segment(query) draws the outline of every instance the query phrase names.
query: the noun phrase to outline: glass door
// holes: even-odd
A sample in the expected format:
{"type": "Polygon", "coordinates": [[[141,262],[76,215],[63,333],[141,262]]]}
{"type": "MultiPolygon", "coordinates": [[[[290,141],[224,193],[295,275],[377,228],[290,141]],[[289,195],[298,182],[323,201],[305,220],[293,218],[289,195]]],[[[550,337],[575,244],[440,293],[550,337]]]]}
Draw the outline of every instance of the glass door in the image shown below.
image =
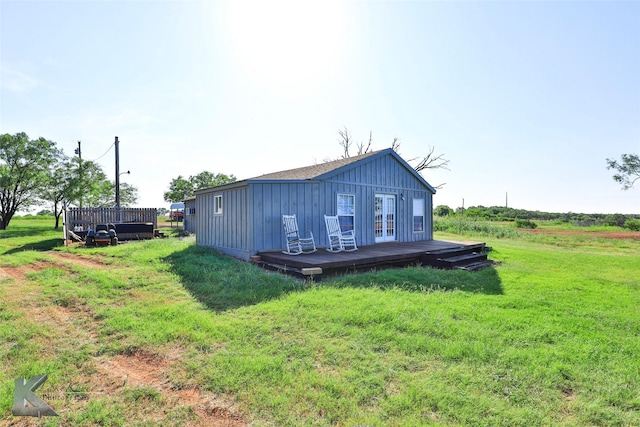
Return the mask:
{"type": "Polygon", "coordinates": [[[387,194],[376,194],[374,202],[374,234],[376,243],[396,240],[396,214],[396,196],[387,194]]]}

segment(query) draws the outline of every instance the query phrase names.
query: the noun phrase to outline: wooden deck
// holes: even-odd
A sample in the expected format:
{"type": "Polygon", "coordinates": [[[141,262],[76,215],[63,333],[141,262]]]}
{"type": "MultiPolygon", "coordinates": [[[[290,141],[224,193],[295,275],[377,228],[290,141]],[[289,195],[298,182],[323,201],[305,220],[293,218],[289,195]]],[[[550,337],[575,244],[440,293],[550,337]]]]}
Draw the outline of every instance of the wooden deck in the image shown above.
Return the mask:
{"type": "Polygon", "coordinates": [[[431,241],[409,242],[391,242],[365,246],[359,246],[357,251],[332,253],[320,247],[316,253],[297,255],[288,255],[281,252],[262,252],[252,260],[266,268],[298,275],[312,275],[329,274],[395,266],[418,265],[427,265],[442,267],[441,259],[449,257],[459,257],[463,254],[481,253],[485,248],[485,243],[475,242],[459,242],[432,240],[431,241]]]}

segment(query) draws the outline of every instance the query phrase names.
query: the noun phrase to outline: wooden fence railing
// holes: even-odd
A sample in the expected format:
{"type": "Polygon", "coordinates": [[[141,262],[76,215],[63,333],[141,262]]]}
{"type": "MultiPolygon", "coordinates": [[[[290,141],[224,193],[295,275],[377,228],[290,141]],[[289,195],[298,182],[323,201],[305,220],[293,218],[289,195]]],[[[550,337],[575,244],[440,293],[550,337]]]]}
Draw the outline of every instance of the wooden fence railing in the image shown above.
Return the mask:
{"type": "Polygon", "coordinates": [[[85,231],[90,227],[95,229],[98,224],[106,224],[111,223],[115,224],[122,223],[153,223],[153,228],[157,230],[157,210],[153,208],[66,208],[64,218],[64,236],[68,239],[67,229],[72,232],[80,227],[85,231]]]}

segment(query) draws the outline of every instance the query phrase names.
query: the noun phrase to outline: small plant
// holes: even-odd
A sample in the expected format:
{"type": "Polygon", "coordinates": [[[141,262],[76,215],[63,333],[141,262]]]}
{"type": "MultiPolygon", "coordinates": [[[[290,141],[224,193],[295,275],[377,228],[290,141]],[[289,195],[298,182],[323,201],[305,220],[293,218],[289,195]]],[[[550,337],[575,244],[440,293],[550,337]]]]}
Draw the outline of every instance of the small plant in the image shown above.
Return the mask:
{"type": "Polygon", "coordinates": [[[528,219],[516,219],[515,222],[515,226],[516,228],[527,229],[536,229],[538,225],[534,222],[528,219]]]}

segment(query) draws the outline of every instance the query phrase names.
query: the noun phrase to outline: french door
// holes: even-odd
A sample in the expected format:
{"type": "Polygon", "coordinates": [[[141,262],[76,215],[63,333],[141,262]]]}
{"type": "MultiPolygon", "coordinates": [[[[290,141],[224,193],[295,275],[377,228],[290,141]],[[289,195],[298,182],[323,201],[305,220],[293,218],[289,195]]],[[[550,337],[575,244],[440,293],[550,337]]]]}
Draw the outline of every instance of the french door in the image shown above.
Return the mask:
{"type": "Polygon", "coordinates": [[[396,196],[388,194],[375,194],[374,211],[374,234],[376,243],[396,240],[396,196]]]}

